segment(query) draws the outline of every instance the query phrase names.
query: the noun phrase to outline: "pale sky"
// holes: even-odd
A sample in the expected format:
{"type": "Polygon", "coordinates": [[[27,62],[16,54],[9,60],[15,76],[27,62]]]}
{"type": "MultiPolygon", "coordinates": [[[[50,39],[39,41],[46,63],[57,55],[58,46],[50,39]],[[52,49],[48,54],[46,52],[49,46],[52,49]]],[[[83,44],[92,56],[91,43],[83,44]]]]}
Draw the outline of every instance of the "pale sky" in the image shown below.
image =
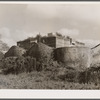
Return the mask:
{"type": "Polygon", "coordinates": [[[34,36],[40,32],[42,34],[40,35],[45,35],[46,33],[53,32],[59,32],[65,35],[68,35],[74,38],[79,40],[86,41],[92,44],[94,43],[96,44],[100,43],[100,3],[94,4],[88,3],[86,4],[82,3],[78,4],[76,3],[70,4],[64,3],[66,4],[60,4],[51,3],[53,4],[48,3],[42,4],[44,3],[33,4],[0,4],[0,34],[1,40],[2,40],[11,46],[12,45],[16,43],[17,41],[22,40],[28,37],[33,36],[34,36]]]}

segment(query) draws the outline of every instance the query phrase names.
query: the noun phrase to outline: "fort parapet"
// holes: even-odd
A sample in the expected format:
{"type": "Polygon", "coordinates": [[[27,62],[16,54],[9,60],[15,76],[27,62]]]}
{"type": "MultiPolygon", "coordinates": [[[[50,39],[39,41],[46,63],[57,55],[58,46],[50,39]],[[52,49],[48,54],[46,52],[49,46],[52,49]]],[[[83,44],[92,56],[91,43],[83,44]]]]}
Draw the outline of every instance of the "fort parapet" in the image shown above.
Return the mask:
{"type": "Polygon", "coordinates": [[[27,50],[32,46],[34,42],[37,42],[37,39],[32,37],[31,37],[29,38],[28,38],[22,41],[18,41],[17,43],[17,47],[18,46],[27,50]]]}
{"type": "Polygon", "coordinates": [[[59,33],[54,33],[56,34],[50,33],[48,33],[48,36],[43,36],[37,35],[38,37],[33,38],[31,37],[22,41],[17,42],[17,46],[21,47],[27,50],[34,44],[35,41],[36,43],[40,42],[54,48],[64,47],[72,45],[81,46],[85,46],[85,43],[79,42],[80,41],[75,41],[75,43],[73,43],[73,39],[71,37],[67,36],[63,36],[59,33]]]}
{"type": "Polygon", "coordinates": [[[64,37],[50,36],[48,37],[43,37],[41,38],[41,42],[51,47],[57,48],[62,47],[69,46],[67,45],[72,45],[72,39],[68,37],[64,38],[64,37]]]}

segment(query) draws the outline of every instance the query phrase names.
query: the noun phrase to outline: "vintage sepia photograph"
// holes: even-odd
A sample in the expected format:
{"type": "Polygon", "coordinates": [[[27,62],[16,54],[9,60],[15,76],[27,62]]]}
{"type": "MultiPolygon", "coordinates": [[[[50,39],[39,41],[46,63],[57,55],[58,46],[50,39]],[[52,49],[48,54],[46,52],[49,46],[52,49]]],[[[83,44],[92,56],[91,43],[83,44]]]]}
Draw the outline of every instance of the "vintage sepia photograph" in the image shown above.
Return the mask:
{"type": "Polygon", "coordinates": [[[31,3],[17,3],[0,3],[0,89],[35,89],[70,90],[100,90],[100,3],[80,3],[82,2],[70,3],[66,2],[60,3],[55,2],[51,3],[46,2],[36,3],[35,2],[31,3]]]}

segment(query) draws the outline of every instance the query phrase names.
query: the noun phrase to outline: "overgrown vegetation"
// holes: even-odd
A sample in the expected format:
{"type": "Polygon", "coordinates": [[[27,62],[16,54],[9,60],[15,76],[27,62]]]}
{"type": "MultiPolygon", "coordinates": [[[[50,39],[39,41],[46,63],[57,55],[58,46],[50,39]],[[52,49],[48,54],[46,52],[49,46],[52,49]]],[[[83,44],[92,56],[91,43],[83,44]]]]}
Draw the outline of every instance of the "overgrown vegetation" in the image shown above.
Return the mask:
{"type": "Polygon", "coordinates": [[[18,74],[24,72],[30,72],[34,70],[35,70],[36,66],[36,59],[35,58],[27,57],[9,57],[5,58],[1,60],[0,61],[0,66],[3,73],[6,74],[12,73],[13,74],[18,74]]]}
{"type": "Polygon", "coordinates": [[[49,72],[43,72],[45,71],[40,72],[34,71],[30,73],[25,74],[27,73],[23,73],[16,75],[12,74],[4,75],[0,75],[0,89],[70,89],[68,90],[75,89],[100,89],[100,85],[98,84],[93,83],[87,84],[88,83],[83,84],[82,82],[82,84],[75,82],[77,83],[72,82],[57,80],[53,80],[49,78],[50,74],[49,72]]]}
{"type": "Polygon", "coordinates": [[[36,59],[32,57],[26,56],[28,57],[10,57],[4,58],[1,60],[0,61],[0,67],[4,75],[5,74],[12,74],[14,75],[22,73],[28,73],[33,72],[38,73],[42,73],[43,77],[45,76],[45,79],[49,79],[47,80],[66,82],[82,84],[90,84],[92,83],[97,85],[100,84],[100,65],[91,66],[91,67],[84,70],[80,70],[76,68],[70,67],[67,66],[60,62],[54,61],[53,56],[51,56],[50,55],[49,60],[50,61],[46,62],[47,58],[44,57],[40,59],[40,60],[36,62],[36,59]]]}
{"type": "Polygon", "coordinates": [[[1,74],[0,79],[1,85],[0,83],[0,88],[10,88],[17,89],[15,88],[22,89],[100,89],[100,66],[99,62],[97,65],[97,63],[93,65],[89,68],[84,69],[83,66],[77,67],[78,68],[74,68],[71,66],[67,66],[66,64],[59,62],[58,62],[54,59],[53,48],[51,48],[41,43],[37,43],[39,44],[34,44],[32,48],[29,49],[29,51],[25,52],[27,54],[23,55],[24,52],[22,52],[21,53],[19,48],[13,47],[13,48],[10,52],[10,54],[8,51],[8,55],[6,58],[2,57],[2,59],[0,61],[0,72],[1,74]],[[20,54],[18,53],[20,52],[20,54]],[[12,52],[13,51],[15,52],[12,52]]]}

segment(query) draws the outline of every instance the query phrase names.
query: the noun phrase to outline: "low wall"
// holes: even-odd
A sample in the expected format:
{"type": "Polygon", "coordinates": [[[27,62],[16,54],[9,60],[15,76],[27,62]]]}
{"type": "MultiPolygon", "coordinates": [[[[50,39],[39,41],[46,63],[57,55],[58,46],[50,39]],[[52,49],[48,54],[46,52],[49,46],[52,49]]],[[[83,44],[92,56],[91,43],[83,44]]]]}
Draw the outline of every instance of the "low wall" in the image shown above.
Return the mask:
{"type": "Polygon", "coordinates": [[[77,67],[82,68],[80,67],[85,68],[90,67],[91,59],[91,49],[87,47],[82,47],[70,46],[72,47],[67,47],[59,48],[55,49],[54,53],[56,54],[54,56],[57,61],[60,62],[64,63],[66,66],[71,67],[77,67]]]}

